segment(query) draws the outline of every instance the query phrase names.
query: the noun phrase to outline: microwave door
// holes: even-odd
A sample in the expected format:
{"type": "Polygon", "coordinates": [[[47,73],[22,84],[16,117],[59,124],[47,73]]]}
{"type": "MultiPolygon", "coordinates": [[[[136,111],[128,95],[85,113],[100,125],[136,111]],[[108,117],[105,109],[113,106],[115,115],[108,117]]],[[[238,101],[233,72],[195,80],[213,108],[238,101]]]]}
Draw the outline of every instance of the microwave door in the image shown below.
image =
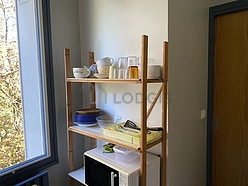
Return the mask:
{"type": "Polygon", "coordinates": [[[85,176],[86,184],[90,186],[112,186],[112,181],[114,184],[113,186],[119,186],[119,173],[115,169],[111,168],[106,165],[87,156],[85,156],[85,176]],[[112,172],[114,173],[113,176],[114,179],[112,179],[112,172]]]}
{"type": "Polygon", "coordinates": [[[113,172],[111,172],[111,186],[115,186],[114,182],[115,184],[115,178],[117,178],[117,174],[116,174],[113,172]]]}

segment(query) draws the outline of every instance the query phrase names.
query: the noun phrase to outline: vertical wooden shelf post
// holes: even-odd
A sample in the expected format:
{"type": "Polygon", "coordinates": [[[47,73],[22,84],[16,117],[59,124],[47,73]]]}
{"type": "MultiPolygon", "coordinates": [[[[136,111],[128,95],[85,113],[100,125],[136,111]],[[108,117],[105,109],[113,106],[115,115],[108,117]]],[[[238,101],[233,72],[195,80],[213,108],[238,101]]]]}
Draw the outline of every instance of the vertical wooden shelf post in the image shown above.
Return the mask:
{"type": "MultiPolygon", "coordinates": [[[[71,87],[71,83],[69,82],[67,82],[67,78],[71,77],[70,62],[70,49],[65,48],[64,51],[64,59],[65,81],[66,99],[66,113],[67,127],[67,137],[68,155],[69,172],[73,171],[74,167],[73,162],[74,162],[73,145],[73,134],[72,132],[68,130],[69,127],[72,126],[72,104],[71,87]]],[[[74,181],[70,176],[70,186],[72,186],[74,185],[74,181]]]]}
{"type": "Polygon", "coordinates": [[[142,74],[141,79],[142,83],[141,84],[141,106],[140,110],[141,112],[140,116],[141,116],[140,120],[141,126],[141,142],[140,140],[141,145],[141,149],[140,168],[140,176],[141,174],[140,184],[141,186],[145,186],[146,184],[146,174],[147,165],[146,167],[147,155],[146,153],[147,149],[147,103],[147,68],[148,48],[148,36],[144,35],[142,37],[141,56],[141,70],[142,74]]]}
{"type": "MultiPolygon", "coordinates": [[[[92,109],[96,108],[96,104],[95,93],[95,83],[90,83],[90,108],[94,108],[92,109]]],[[[89,65],[90,67],[93,63],[94,65],[94,52],[89,52],[89,65]]]]}
{"type": "MultiPolygon", "coordinates": [[[[95,91],[95,83],[91,82],[90,85],[90,108],[96,109],[94,108],[96,108],[96,104],[95,91]]],[[[94,52],[89,52],[89,65],[90,67],[93,63],[94,65],[94,52]]],[[[96,146],[96,139],[92,138],[90,138],[91,148],[97,147],[96,146]]]]}

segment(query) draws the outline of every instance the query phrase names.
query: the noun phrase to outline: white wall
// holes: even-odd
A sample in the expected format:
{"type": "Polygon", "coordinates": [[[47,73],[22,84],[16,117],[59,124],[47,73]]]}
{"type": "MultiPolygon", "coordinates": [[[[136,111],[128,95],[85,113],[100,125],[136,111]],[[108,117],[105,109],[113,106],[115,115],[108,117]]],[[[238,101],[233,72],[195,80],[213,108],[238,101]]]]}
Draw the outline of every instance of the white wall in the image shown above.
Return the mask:
{"type": "MultiPolygon", "coordinates": [[[[108,56],[113,57],[117,61],[118,57],[134,55],[140,56],[141,48],[141,37],[144,33],[149,36],[149,58],[152,58],[157,64],[162,64],[162,42],[168,39],[168,29],[167,20],[168,16],[167,5],[167,1],[157,0],[156,3],[146,0],[128,0],[124,1],[108,0],[103,0],[101,1],[95,0],[89,1],[80,1],[81,15],[81,34],[82,62],[87,61],[87,51],[95,51],[95,60],[108,56]]],[[[136,122],[139,122],[140,107],[137,97],[141,86],[129,85],[122,86],[118,85],[101,84],[97,86],[99,92],[96,97],[98,101],[97,106],[109,113],[114,113],[120,115],[125,119],[130,119],[136,122]]],[[[161,121],[160,112],[161,114],[161,103],[156,105],[156,110],[151,115],[148,120],[150,125],[160,125],[161,121]]],[[[153,95],[159,89],[159,85],[149,85],[150,94],[153,95]]]]}
{"type": "Polygon", "coordinates": [[[206,177],[206,119],[200,120],[200,111],[206,108],[207,76],[208,50],[208,2],[204,0],[193,0],[189,1],[177,0],[169,1],[169,86],[168,88],[172,102],[169,105],[169,127],[168,140],[169,144],[168,165],[168,175],[169,185],[174,186],[196,186],[205,185],[206,177]]]}
{"type": "Polygon", "coordinates": [[[169,92],[172,100],[169,106],[169,131],[168,138],[169,144],[168,167],[168,178],[170,186],[199,186],[206,185],[206,119],[200,120],[200,110],[206,109],[207,98],[207,74],[208,52],[208,7],[218,5],[224,3],[224,0],[213,1],[199,0],[184,1],[182,0],[169,1],[169,92]]]}
{"type": "MultiPolygon", "coordinates": [[[[87,2],[87,9],[91,11],[85,15],[81,15],[81,40],[88,42],[82,42],[82,53],[86,51],[94,51],[96,59],[107,56],[115,57],[116,61],[119,56],[136,55],[140,55],[140,42],[142,33],[149,35],[149,57],[154,59],[161,64],[162,50],[162,40],[169,40],[169,97],[171,101],[169,104],[168,156],[167,173],[167,185],[174,186],[197,186],[205,184],[206,166],[206,120],[200,120],[200,111],[206,108],[206,90],[208,28],[208,2],[204,0],[187,1],[177,0],[169,1],[169,14],[166,1],[160,0],[153,1],[129,0],[124,1],[108,0],[96,1],[98,0],[92,0],[87,2]],[[90,32],[90,38],[87,37],[89,32],[90,32]]],[[[139,91],[139,87],[130,86],[106,85],[98,85],[99,91],[103,94],[98,94],[97,98],[101,101],[97,104],[105,111],[118,114],[131,119],[137,122],[139,121],[139,105],[136,101],[126,104],[116,104],[114,99],[115,95],[119,96],[120,101],[123,94],[128,93],[134,95],[139,91]]],[[[149,123],[156,125],[160,123],[159,116],[161,108],[158,104],[153,115],[149,119],[149,123]]],[[[86,4],[82,0],[80,8],[85,9],[86,4]]],[[[157,88],[155,84],[149,88],[152,92],[157,88]]]]}
{"type": "Polygon", "coordinates": [[[82,53],[86,54],[90,50],[94,51],[96,60],[105,56],[110,56],[116,59],[121,56],[134,55],[140,55],[141,34],[148,34],[150,37],[150,56],[156,60],[161,62],[161,49],[162,41],[168,39],[167,24],[167,8],[166,1],[161,0],[157,0],[156,3],[148,1],[137,0],[133,1],[129,0],[124,1],[108,0],[97,1],[97,0],[91,1],[80,1],[81,15],[81,39],[82,53]]]}
{"type": "MultiPolygon", "coordinates": [[[[206,120],[200,120],[200,111],[206,108],[206,80],[207,68],[208,2],[204,0],[199,1],[169,1],[169,14],[166,1],[161,0],[153,1],[130,0],[125,1],[103,0],[102,1],[92,0],[86,4],[91,12],[87,12],[87,16],[81,16],[81,25],[82,41],[85,41],[86,34],[84,32],[88,33],[87,29],[90,29],[90,38],[87,38],[89,43],[82,42],[82,52],[91,50],[95,52],[96,59],[107,56],[114,57],[116,60],[119,56],[134,55],[139,55],[141,35],[146,33],[149,37],[149,57],[154,59],[161,64],[162,40],[169,40],[169,96],[171,101],[169,104],[169,133],[168,138],[169,142],[168,151],[168,170],[167,185],[178,186],[194,186],[204,185],[205,181],[206,167],[206,120]],[[167,30],[169,24],[169,35],[167,30]]],[[[115,113],[139,122],[139,105],[134,101],[128,104],[115,104],[114,96],[118,95],[121,102],[122,92],[134,95],[139,91],[139,87],[111,85],[101,85],[98,87],[102,94],[96,95],[100,101],[98,105],[105,111],[115,113]]],[[[157,106],[153,115],[149,119],[149,123],[156,125],[160,122],[158,115],[161,107],[157,106]]],[[[154,84],[155,88],[150,86],[152,91],[157,88],[154,84]]],[[[84,1],[80,7],[85,8],[84,1]]]]}
{"type": "MultiPolygon", "coordinates": [[[[66,98],[65,95],[64,66],[63,51],[65,47],[71,48],[71,67],[81,66],[80,49],[80,42],[79,17],[78,0],[51,0],[51,21],[52,31],[54,74],[55,96],[56,110],[57,130],[58,150],[59,160],[59,164],[56,165],[48,169],[49,173],[49,181],[51,186],[63,185],[69,185],[68,166],[67,146],[66,119],[65,111],[66,107],[65,102],[66,98]]],[[[75,149],[76,151],[75,164],[77,167],[82,166],[82,155],[84,148],[84,142],[83,144],[84,137],[80,135],[75,135],[75,143],[76,141],[75,149]]],[[[73,110],[80,108],[82,108],[83,105],[81,97],[80,84],[73,86],[73,110]]]]}

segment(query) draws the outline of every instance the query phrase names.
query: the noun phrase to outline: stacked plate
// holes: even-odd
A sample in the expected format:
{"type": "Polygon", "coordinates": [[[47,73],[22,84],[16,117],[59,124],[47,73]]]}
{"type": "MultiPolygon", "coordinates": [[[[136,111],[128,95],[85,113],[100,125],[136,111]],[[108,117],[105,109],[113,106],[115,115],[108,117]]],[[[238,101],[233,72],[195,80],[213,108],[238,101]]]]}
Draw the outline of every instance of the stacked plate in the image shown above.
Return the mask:
{"type": "Polygon", "coordinates": [[[80,126],[88,127],[97,125],[96,117],[100,116],[101,114],[101,110],[99,109],[86,108],[88,109],[83,109],[77,110],[75,114],[74,115],[74,123],[80,126]]]}

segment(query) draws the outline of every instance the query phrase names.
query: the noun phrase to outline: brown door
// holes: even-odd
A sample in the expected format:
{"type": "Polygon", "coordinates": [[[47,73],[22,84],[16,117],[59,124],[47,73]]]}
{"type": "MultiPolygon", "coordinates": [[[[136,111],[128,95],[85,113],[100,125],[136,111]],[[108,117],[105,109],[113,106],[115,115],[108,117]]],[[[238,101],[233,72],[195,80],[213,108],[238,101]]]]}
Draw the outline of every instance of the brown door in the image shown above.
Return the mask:
{"type": "Polygon", "coordinates": [[[214,17],[214,28],[213,73],[213,91],[212,136],[212,143],[211,178],[212,176],[211,185],[214,186],[248,186],[248,10],[243,10],[235,12],[220,15],[214,17]]]}

